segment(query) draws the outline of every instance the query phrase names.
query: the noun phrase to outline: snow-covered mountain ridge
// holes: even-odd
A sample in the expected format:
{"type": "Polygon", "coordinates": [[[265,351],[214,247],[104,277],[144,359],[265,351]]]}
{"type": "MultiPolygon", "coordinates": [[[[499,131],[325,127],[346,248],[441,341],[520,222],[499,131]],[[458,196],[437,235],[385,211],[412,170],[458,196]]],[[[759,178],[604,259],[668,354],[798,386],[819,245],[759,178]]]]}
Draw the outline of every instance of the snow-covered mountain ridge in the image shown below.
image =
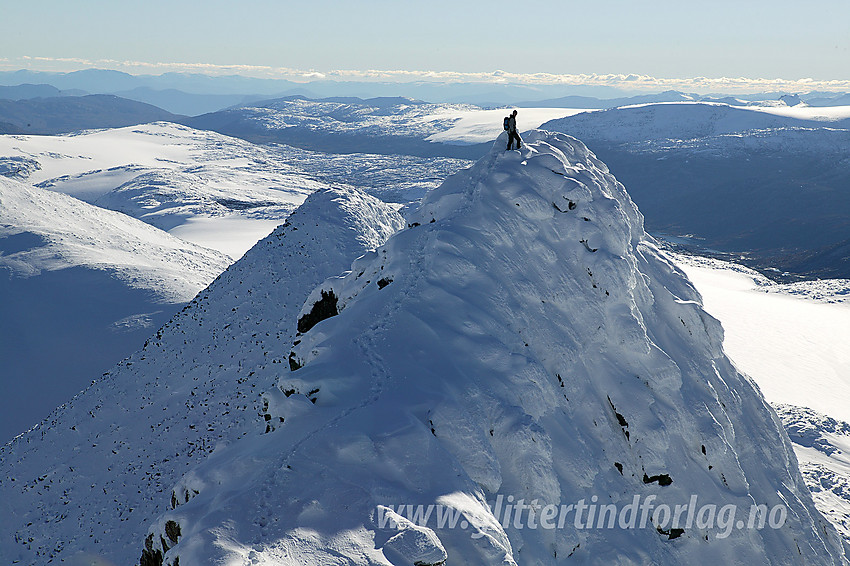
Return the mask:
{"type": "Polygon", "coordinates": [[[288,347],[295,329],[290,325],[312,287],[348,266],[353,258],[381,243],[403,223],[391,207],[354,189],[330,189],[314,192],[286,222],[229,268],[149,340],[143,348],[56,411],[43,423],[0,449],[0,563],[45,564],[62,560],[105,560],[109,563],[130,564],[139,557],[139,544],[153,518],[172,506],[172,489],[186,472],[210,453],[239,438],[259,435],[265,428],[260,394],[285,370],[288,347]]]}
{"type": "Polygon", "coordinates": [[[260,146],[241,140],[168,122],[57,136],[0,136],[0,177],[43,200],[54,200],[65,211],[75,202],[74,214],[52,214],[50,206],[28,211],[31,218],[4,214],[5,233],[30,230],[32,221],[55,234],[61,232],[66,245],[55,259],[57,241],[48,246],[40,236],[14,235],[0,236],[0,251],[6,254],[6,265],[14,259],[21,267],[21,249],[34,262],[38,254],[53,267],[34,278],[1,280],[2,335],[13,338],[0,343],[0,358],[7,395],[0,402],[0,438],[3,442],[28,429],[118,361],[134,352],[147,337],[225,268],[228,259],[220,256],[214,269],[185,257],[181,262],[161,261],[158,244],[143,243],[164,240],[190,251],[210,247],[235,259],[273,230],[309,193],[329,187],[358,187],[386,201],[407,203],[469,163],[461,160],[363,154],[331,155],[279,145],[260,146]],[[72,251],[77,254],[74,265],[59,260],[72,251]],[[30,375],[34,388],[12,376],[30,375]],[[136,219],[169,233],[145,229],[136,219]],[[84,201],[72,201],[55,193],[64,193],[84,201]],[[115,225],[125,223],[127,228],[114,232],[115,225]],[[123,280],[109,274],[128,274],[123,280]],[[187,242],[185,247],[169,234],[187,242]]]}
{"type": "Polygon", "coordinates": [[[0,176],[0,237],[6,238],[22,234],[31,234],[43,240],[45,245],[24,246],[15,251],[4,249],[0,264],[19,277],[35,276],[44,271],[54,271],[77,266],[99,266],[109,271],[129,286],[150,291],[166,302],[181,303],[190,300],[198,287],[203,288],[227,266],[230,260],[222,254],[176,238],[135,219],[113,211],[89,205],[69,196],[33,187],[0,176]]]}
{"type": "Polygon", "coordinates": [[[91,205],[71,197],[0,177],[0,360],[0,378],[4,394],[0,400],[0,444],[31,427],[122,358],[136,350],[146,337],[223,271],[232,260],[222,254],[179,239],[134,218],[91,205]]]}
{"type": "Polygon", "coordinates": [[[578,114],[544,123],[543,128],[566,133],[591,142],[601,140],[612,143],[627,143],[668,140],[689,140],[711,136],[740,133],[756,130],[791,128],[820,128],[847,129],[850,125],[850,118],[827,121],[772,113],[766,109],[758,110],[753,107],[735,107],[725,103],[666,103],[629,106],[607,110],[578,114]]]}
{"type": "Polygon", "coordinates": [[[534,131],[521,152],[503,152],[500,138],[489,155],[430,193],[408,219],[409,228],[353,263],[351,271],[317,286],[292,324],[300,330],[276,387],[266,394],[269,433],[255,442],[237,442],[207,459],[178,485],[199,492],[156,520],[146,541],[144,557],[179,564],[553,564],[571,560],[597,564],[768,563],[843,564],[843,550],[835,531],[816,511],[780,423],[751,381],[736,370],[722,352],[722,329],[701,308],[696,290],[644,235],[640,213],[606,167],[578,141],[562,135],[534,131]],[[787,520],[781,528],[721,530],[717,524],[673,529],[660,519],[644,528],[583,528],[571,518],[562,528],[531,528],[503,519],[490,505],[501,496],[543,508],[581,501],[615,505],[650,496],[670,509],[696,496],[704,502],[748,511],[753,504],[785,508],[787,520]],[[458,512],[461,526],[417,525],[396,514],[389,526],[378,519],[400,505],[433,505],[458,512]]]}

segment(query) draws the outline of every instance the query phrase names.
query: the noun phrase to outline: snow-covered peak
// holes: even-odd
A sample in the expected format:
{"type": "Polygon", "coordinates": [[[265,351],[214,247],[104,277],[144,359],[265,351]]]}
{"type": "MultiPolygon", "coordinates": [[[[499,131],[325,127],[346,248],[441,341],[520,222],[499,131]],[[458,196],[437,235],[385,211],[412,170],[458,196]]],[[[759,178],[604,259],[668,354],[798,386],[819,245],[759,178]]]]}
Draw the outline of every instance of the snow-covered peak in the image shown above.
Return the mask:
{"type": "Polygon", "coordinates": [[[206,486],[201,494],[159,518],[149,534],[149,557],[160,551],[166,564],[322,564],[556,564],[568,557],[589,564],[773,563],[842,564],[842,547],[834,531],[816,511],[797,468],[793,451],[776,417],[750,380],[736,371],[723,352],[720,324],[703,311],[691,283],[644,238],[640,215],[622,186],[579,141],[564,135],[536,132],[526,135],[523,150],[505,152],[503,135],[485,158],[432,192],[408,220],[409,227],[354,263],[349,273],[328,280],[313,291],[298,316],[298,334],[277,387],[266,394],[268,420],[275,429],[256,444],[237,443],[213,456],[184,479],[187,484],[206,486]],[[675,505],[734,509],[743,525],[753,504],[784,509],[782,528],[749,528],[709,521],[671,523],[675,505]],[[608,527],[576,509],[590,504],[614,506],[620,515],[636,499],[667,507],[668,517],[654,515],[642,526],[608,527]],[[406,515],[434,510],[428,521],[406,515]]]}

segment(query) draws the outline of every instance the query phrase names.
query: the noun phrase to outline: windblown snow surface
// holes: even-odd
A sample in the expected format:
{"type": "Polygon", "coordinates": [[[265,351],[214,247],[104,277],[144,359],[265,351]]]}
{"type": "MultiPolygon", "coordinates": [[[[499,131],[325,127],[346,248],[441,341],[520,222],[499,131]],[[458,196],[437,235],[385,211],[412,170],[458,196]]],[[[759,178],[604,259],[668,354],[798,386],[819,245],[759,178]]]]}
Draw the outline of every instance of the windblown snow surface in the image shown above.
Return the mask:
{"type": "Polygon", "coordinates": [[[353,263],[351,271],[316,286],[298,316],[282,322],[299,331],[276,386],[264,394],[265,435],[251,435],[218,450],[176,483],[171,510],[156,519],[144,543],[143,560],[168,564],[501,564],[843,564],[843,549],[833,527],[816,511],[780,422],[751,381],[734,368],[722,351],[722,327],[699,306],[699,296],[684,275],[644,235],[641,216],[623,188],[579,141],[561,134],[533,132],[522,151],[504,152],[501,138],[488,156],[430,193],[408,219],[408,228],[353,263]],[[717,525],[689,526],[679,533],[650,522],[645,528],[574,528],[573,516],[560,528],[531,528],[496,516],[491,506],[499,496],[521,499],[535,507],[583,502],[626,505],[636,497],[656,497],[655,504],[686,505],[693,496],[706,503],[748,511],[751,505],[784,506],[788,517],[780,529],[733,529],[723,538],[717,525]],[[394,510],[419,503],[459,512],[459,525],[415,524],[394,510]]]}
{"type": "MultiPolygon", "coordinates": [[[[244,436],[254,436],[265,427],[260,396],[284,371],[294,328],[291,324],[311,289],[327,277],[340,272],[366,250],[375,248],[403,224],[393,208],[354,189],[325,189],[312,194],[287,221],[235,263],[160,330],[137,352],[52,414],[38,426],[0,449],[0,564],[49,564],[63,560],[72,564],[133,564],[141,553],[141,543],[152,519],[173,505],[172,489],[185,473],[211,453],[244,436]]],[[[38,190],[61,202],[74,200],[69,197],[38,190]]],[[[134,219],[144,228],[170,237],[134,219]]],[[[122,215],[102,210],[105,217],[122,215]]]]}
{"type": "Polygon", "coordinates": [[[850,423],[836,419],[805,407],[781,404],[775,407],[794,446],[803,476],[818,508],[836,527],[845,540],[845,547],[850,543],[850,423]]]}

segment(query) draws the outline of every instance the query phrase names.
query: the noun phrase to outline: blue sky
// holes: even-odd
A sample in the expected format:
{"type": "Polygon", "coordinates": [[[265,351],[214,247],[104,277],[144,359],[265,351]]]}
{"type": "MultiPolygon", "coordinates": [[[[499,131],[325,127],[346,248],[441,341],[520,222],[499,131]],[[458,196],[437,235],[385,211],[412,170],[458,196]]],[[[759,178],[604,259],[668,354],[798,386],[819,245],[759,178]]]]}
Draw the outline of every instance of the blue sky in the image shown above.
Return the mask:
{"type": "Polygon", "coordinates": [[[324,0],[293,2],[246,0],[241,2],[158,0],[143,2],[30,0],[26,2],[3,2],[4,31],[0,38],[0,69],[71,70],[93,66],[153,74],[170,70],[225,72],[270,76],[315,71],[333,77],[336,70],[353,79],[367,70],[392,71],[395,78],[414,77],[426,71],[451,72],[437,77],[486,76],[500,69],[514,81],[526,75],[635,75],[665,79],[736,77],[847,82],[850,78],[850,3],[845,0],[695,2],[606,0],[594,2],[534,0],[523,2],[396,1],[374,0],[355,2],[324,0]]]}

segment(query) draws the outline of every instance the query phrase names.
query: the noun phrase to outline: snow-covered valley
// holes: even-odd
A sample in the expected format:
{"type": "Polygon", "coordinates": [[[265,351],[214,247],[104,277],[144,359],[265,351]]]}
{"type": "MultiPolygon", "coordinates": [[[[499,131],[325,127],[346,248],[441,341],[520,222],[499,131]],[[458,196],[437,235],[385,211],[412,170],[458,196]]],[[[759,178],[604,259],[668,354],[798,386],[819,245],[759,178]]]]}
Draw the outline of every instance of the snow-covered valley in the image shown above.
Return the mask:
{"type": "Polygon", "coordinates": [[[222,253],[186,242],[127,215],[93,206],[74,198],[0,177],[0,364],[3,394],[0,400],[0,433],[5,442],[45,418],[51,409],[63,403],[123,357],[136,350],[142,342],[200,290],[210,283],[232,261],[222,253]]]}

